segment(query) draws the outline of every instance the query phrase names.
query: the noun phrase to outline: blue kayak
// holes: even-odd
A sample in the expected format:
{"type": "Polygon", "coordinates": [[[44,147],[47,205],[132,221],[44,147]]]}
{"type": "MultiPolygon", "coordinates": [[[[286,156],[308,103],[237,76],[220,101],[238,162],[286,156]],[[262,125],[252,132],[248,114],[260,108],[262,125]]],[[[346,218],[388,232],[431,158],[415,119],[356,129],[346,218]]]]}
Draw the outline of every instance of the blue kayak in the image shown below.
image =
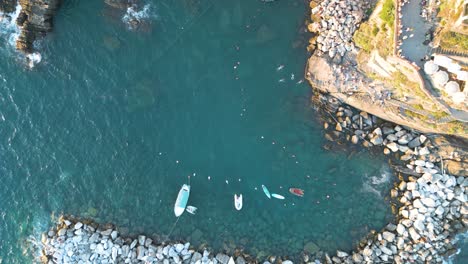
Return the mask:
{"type": "Polygon", "coordinates": [[[262,187],[263,191],[268,198],[271,199],[271,195],[269,191],[266,186],[262,185],[262,187]]]}

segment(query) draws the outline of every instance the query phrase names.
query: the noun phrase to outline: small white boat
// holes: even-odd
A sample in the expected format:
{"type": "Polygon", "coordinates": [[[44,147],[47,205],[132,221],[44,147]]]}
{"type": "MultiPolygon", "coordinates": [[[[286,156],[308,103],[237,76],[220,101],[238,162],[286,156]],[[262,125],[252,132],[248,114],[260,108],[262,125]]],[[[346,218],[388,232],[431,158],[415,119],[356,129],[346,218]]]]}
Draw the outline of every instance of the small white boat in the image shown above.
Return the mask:
{"type": "Polygon", "coordinates": [[[277,199],[283,200],[286,198],[284,196],[274,193],[272,193],[271,196],[277,199]]]}
{"type": "Polygon", "coordinates": [[[185,210],[189,213],[194,215],[196,213],[197,207],[191,206],[187,206],[185,210]]]}
{"type": "Polygon", "coordinates": [[[266,186],[262,185],[262,187],[263,191],[268,198],[271,199],[271,195],[269,191],[266,186]]]}
{"type": "Polygon", "coordinates": [[[189,198],[190,190],[190,186],[186,184],[184,184],[181,188],[178,194],[177,199],[174,206],[174,212],[176,217],[179,217],[185,210],[189,198]]]}
{"type": "Polygon", "coordinates": [[[238,197],[237,194],[235,194],[234,197],[234,203],[235,207],[237,210],[241,210],[243,205],[243,200],[242,195],[241,193],[238,197]]]}

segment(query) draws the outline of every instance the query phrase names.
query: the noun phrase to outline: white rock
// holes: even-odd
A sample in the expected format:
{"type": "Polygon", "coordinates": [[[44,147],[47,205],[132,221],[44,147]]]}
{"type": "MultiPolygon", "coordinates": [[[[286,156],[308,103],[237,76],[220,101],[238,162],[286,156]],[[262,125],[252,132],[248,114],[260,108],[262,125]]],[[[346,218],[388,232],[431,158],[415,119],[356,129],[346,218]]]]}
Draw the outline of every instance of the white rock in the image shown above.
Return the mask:
{"type": "Polygon", "coordinates": [[[399,235],[403,235],[406,230],[404,226],[402,224],[398,224],[397,227],[397,229],[396,230],[399,235]]]}
{"type": "Polygon", "coordinates": [[[427,138],[425,135],[421,134],[419,137],[419,139],[422,145],[426,140],[427,138]]]}
{"type": "Polygon", "coordinates": [[[417,183],[415,182],[407,182],[406,188],[408,189],[406,190],[414,190],[416,189],[417,183]]]}
{"type": "Polygon", "coordinates": [[[134,240],[133,241],[130,246],[130,249],[136,248],[135,247],[138,241],[136,239],[134,240]]]}
{"type": "Polygon", "coordinates": [[[414,241],[416,241],[420,239],[420,236],[412,226],[410,229],[409,227],[409,233],[411,237],[414,241]]]}
{"type": "Polygon", "coordinates": [[[393,255],[393,252],[389,249],[387,247],[381,246],[380,249],[382,252],[383,253],[386,255],[390,255],[389,256],[393,255]]]}
{"type": "Polygon", "coordinates": [[[427,197],[429,198],[422,198],[421,200],[423,204],[429,207],[434,207],[436,206],[436,202],[431,198],[427,197]]]}
{"type": "Polygon", "coordinates": [[[111,237],[114,241],[117,237],[118,235],[118,233],[115,229],[113,232],[112,230],[111,237]]]}
{"type": "Polygon", "coordinates": [[[398,145],[396,143],[392,142],[390,143],[389,143],[385,146],[388,148],[393,152],[397,152],[399,149],[398,150],[398,145]]]}
{"type": "Polygon", "coordinates": [[[416,220],[413,224],[414,227],[420,231],[424,231],[426,229],[424,224],[423,221],[419,220],[416,220]]]}
{"type": "Polygon", "coordinates": [[[385,231],[382,233],[382,237],[389,242],[393,242],[395,238],[395,234],[392,233],[387,231],[385,231]]]}
{"type": "Polygon", "coordinates": [[[426,155],[430,154],[430,152],[427,147],[424,147],[419,150],[419,155],[423,156],[426,155]]]}
{"type": "Polygon", "coordinates": [[[424,167],[426,164],[426,162],[422,160],[415,160],[414,164],[418,166],[420,166],[424,167]]]}
{"type": "Polygon", "coordinates": [[[74,225],[74,229],[76,230],[79,229],[84,225],[80,222],[78,222],[74,225]]]}
{"type": "Polygon", "coordinates": [[[138,244],[144,246],[145,244],[146,238],[147,237],[143,235],[139,235],[138,238],[138,244]]]}
{"type": "Polygon", "coordinates": [[[180,253],[184,249],[184,245],[179,243],[175,245],[175,248],[176,252],[180,253]]]}

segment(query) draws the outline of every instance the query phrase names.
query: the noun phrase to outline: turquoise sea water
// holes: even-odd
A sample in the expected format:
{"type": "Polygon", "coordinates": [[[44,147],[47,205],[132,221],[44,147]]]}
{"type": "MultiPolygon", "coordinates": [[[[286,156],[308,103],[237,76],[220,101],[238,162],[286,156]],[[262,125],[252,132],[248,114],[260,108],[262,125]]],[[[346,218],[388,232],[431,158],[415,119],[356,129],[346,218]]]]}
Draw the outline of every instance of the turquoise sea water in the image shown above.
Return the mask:
{"type": "Polygon", "coordinates": [[[246,252],[258,255],[294,255],[302,251],[306,243],[313,242],[323,251],[350,250],[357,240],[373,229],[380,229],[391,219],[389,203],[384,198],[391,184],[391,173],[383,156],[364,150],[325,151],[322,147],[325,142],[317,114],[310,102],[310,86],[301,81],[307,56],[305,52],[308,36],[303,29],[308,10],[305,1],[279,1],[272,3],[257,1],[217,1],[197,0],[149,2],[146,22],[137,30],[130,30],[122,20],[125,12],[111,9],[99,1],[65,1],[56,18],[54,32],[39,44],[43,59],[33,70],[27,69],[7,41],[11,33],[3,28],[0,45],[0,178],[0,258],[6,263],[24,263],[29,258],[23,256],[29,236],[36,237],[50,226],[51,215],[70,214],[116,224],[129,234],[143,233],[163,236],[169,232],[175,220],[173,205],[180,187],[190,179],[191,189],[189,204],[198,207],[197,215],[183,214],[170,238],[188,240],[197,245],[206,244],[217,250],[245,248],[246,252]],[[273,192],[286,196],[285,200],[268,199],[260,189],[263,183],[273,192]],[[233,201],[233,193],[243,193],[244,209],[235,211],[233,201]],[[287,191],[290,186],[305,189],[304,198],[292,197],[287,191]]]}

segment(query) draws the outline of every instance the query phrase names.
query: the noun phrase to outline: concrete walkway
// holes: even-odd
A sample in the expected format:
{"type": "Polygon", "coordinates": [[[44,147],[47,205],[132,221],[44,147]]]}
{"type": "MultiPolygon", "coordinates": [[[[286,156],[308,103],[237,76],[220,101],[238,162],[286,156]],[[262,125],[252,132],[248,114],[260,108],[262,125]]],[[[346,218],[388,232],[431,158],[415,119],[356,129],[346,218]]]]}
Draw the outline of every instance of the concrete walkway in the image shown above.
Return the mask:
{"type": "Polygon", "coordinates": [[[399,40],[403,42],[401,47],[402,51],[402,55],[412,62],[414,62],[420,67],[424,66],[422,60],[428,51],[428,46],[422,44],[425,40],[425,35],[431,27],[431,26],[424,18],[420,16],[421,10],[421,1],[415,0],[409,0],[409,3],[405,4],[402,8],[402,19],[401,17],[402,31],[399,40]],[[413,31],[406,31],[407,28],[411,28],[413,31]],[[404,35],[408,39],[403,40],[404,35]],[[409,36],[414,35],[411,37],[409,36]]]}

